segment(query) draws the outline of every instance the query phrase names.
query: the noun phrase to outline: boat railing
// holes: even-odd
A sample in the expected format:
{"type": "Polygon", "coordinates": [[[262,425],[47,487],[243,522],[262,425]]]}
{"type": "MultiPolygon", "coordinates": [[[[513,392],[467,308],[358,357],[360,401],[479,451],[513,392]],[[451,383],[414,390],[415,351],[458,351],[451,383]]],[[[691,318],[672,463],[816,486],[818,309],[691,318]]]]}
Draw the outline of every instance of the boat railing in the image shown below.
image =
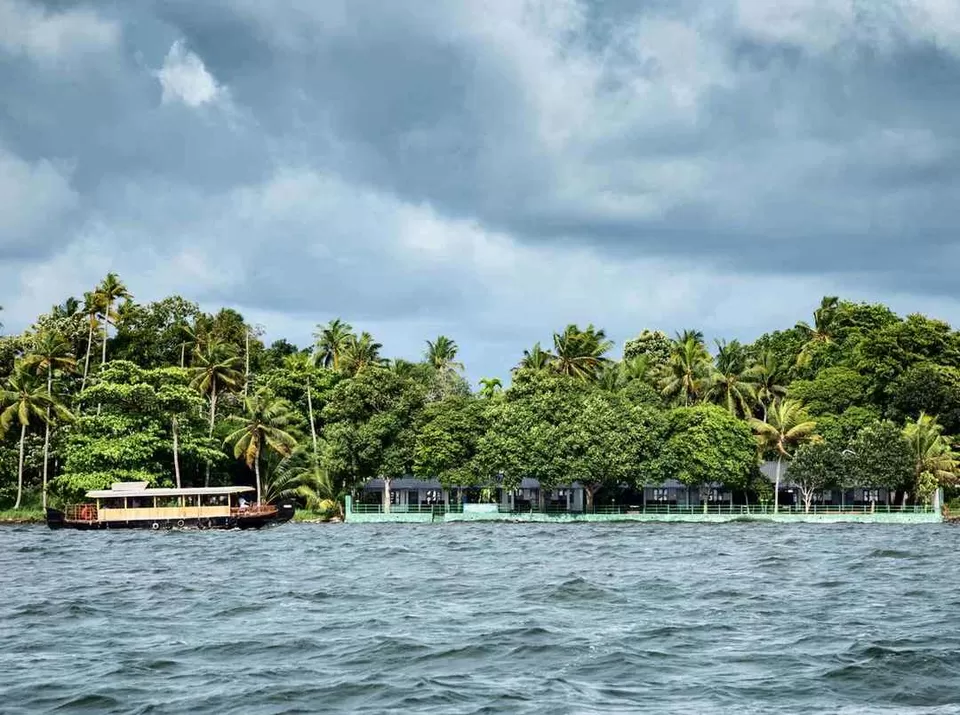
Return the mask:
{"type": "Polygon", "coordinates": [[[65,507],[64,518],[69,521],[94,522],[98,520],[98,511],[96,503],[83,503],[79,504],[72,504],[65,507]]]}

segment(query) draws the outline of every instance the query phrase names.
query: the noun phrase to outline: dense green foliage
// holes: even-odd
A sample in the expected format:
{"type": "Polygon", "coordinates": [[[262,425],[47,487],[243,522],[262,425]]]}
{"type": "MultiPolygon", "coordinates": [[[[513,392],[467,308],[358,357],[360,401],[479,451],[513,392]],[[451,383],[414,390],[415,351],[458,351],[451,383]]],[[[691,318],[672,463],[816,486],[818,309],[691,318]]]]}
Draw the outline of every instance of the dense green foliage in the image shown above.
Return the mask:
{"type": "Polygon", "coordinates": [[[375,337],[337,318],[317,328],[315,345],[302,349],[282,339],[265,346],[260,331],[232,308],[210,314],[179,296],[138,304],[118,276],[110,275],[81,299],[70,298],[41,316],[22,334],[0,336],[0,507],[38,504],[47,492],[59,499],[74,499],[84,491],[122,479],[183,486],[236,483],[257,485],[264,499],[294,496],[315,513],[333,513],[338,497],[377,477],[419,476],[458,486],[518,488],[525,477],[537,478],[545,489],[583,483],[588,504],[615,498],[620,491],[674,479],[707,493],[720,485],[750,500],[771,491],[757,469],[762,459],[777,461],[808,504],[817,490],[850,485],[889,490],[902,500],[926,499],[937,486],[953,487],[958,469],[951,436],[960,432],[960,336],[945,323],[914,314],[902,319],[885,307],[824,298],[810,321],[757,337],[753,344],[719,340],[711,351],[699,330],[687,330],[672,337],[648,328],[626,342],[620,360],[602,328],[570,324],[523,352],[509,382],[487,376],[471,392],[455,341],[443,334],[425,342],[422,360],[387,359],[375,337]]]}

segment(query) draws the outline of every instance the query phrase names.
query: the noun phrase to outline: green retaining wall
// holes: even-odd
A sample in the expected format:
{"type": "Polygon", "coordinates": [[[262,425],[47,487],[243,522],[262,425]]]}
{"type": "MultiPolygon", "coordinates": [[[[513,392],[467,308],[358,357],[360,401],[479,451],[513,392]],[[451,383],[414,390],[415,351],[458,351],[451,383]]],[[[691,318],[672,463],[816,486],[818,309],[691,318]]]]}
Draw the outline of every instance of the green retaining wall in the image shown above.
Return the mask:
{"type": "Polygon", "coordinates": [[[352,499],[347,496],[345,508],[346,521],[350,523],[434,523],[479,522],[544,523],[595,523],[636,522],[660,523],[667,522],[696,523],[762,522],[777,523],[859,523],[882,524],[922,524],[939,523],[944,520],[939,512],[813,513],[808,514],[793,512],[746,514],[717,514],[689,513],[667,514],[637,514],[525,513],[470,512],[440,514],[395,512],[391,513],[373,512],[352,512],[352,499]]]}

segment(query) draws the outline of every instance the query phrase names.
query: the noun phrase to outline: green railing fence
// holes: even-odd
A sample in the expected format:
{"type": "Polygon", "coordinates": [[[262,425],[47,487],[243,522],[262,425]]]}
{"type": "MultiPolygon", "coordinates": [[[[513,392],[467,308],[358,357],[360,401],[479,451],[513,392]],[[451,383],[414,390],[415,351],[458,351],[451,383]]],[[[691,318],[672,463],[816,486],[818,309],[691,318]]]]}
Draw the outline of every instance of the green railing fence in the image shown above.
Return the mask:
{"type": "MultiPolygon", "coordinates": [[[[710,504],[705,508],[701,505],[675,505],[657,504],[635,505],[599,505],[583,511],[575,511],[549,506],[542,509],[536,506],[525,508],[513,508],[497,505],[497,513],[510,514],[543,513],[548,514],[605,514],[609,515],[672,514],[757,515],[774,513],[773,503],[745,505],[710,504]]],[[[801,505],[779,505],[779,514],[858,514],[881,513],[930,513],[934,511],[931,505],[858,504],[854,505],[811,505],[809,512],[801,505]]],[[[410,513],[442,515],[448,513],[463,513],[464,507],[459,503],[427,505],[391,505],[390,513],[410,513]]],[[[378,503],[352,503],[352,513],[383,513],[382,505],[378,503]]]]}

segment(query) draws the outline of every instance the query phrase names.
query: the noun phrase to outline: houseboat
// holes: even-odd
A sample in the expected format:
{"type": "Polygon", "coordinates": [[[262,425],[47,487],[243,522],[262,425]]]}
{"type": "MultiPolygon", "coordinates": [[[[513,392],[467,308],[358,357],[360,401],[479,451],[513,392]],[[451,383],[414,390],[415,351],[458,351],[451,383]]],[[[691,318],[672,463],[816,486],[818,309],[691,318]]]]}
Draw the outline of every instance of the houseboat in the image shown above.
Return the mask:
{"type": "Polygon", "coordinates": [[[89,491],[86,495],[87,501],[66,506],[63,510],[47,508],[47,523],[50,528],[97,529],[134,528],[158,530],[190,528],[203,529],[260,528],[290,521],[295,511],[293,503],[267,504],[248,503],[246,494],[255,490],[250,487],[149,488],[146,482],[113,483],[110,489],[89,491]]]}

